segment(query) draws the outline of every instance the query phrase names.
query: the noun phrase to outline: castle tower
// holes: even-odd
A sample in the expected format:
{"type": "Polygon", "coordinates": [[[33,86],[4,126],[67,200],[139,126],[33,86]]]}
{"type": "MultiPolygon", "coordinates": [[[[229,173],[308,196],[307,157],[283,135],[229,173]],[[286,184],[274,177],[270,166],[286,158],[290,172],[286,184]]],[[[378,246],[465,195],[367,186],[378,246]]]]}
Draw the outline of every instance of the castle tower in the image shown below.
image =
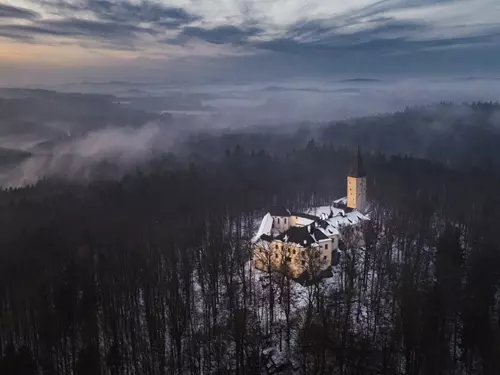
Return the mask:
{"type": "Polygon", "coordinates": [[[349,172],[347,179],[347,207],[355,209],[364,214],[366,209],[366,173],[364,169],[362,160],[361,155],[360,148],[358,147],[356,159],[352,167],[349,172]]]}

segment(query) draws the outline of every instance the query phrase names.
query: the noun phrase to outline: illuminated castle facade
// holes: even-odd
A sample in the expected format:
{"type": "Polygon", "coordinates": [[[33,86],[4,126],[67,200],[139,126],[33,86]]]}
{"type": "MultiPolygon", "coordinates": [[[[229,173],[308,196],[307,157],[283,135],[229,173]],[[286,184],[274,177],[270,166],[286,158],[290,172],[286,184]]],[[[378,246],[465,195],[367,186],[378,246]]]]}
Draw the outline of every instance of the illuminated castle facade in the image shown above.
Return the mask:
{"type": "Polygon", "coordinates": [[[347,177],[347,196],[334,201],[331,206],[314,207],[303,213],[294,212],[282,207],[273,208],[270,212],[265,215],[253,240],[253,261],[256,268],[265,271],[279,271],[298,279],[314,279],[331,275],[331,267],[339,263],[342,247],[359,247],[364,246],[364,226],[369,219],[367,215],[367,178],[359,148],[355,161],[347,177]]]}

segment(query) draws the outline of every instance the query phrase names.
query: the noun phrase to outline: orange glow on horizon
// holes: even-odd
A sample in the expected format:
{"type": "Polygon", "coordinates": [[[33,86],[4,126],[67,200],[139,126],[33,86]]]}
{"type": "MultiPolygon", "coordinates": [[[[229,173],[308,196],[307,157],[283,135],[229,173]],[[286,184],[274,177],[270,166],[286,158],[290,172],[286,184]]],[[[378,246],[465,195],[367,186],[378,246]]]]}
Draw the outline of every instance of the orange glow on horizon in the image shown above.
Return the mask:
{"type": "Polygon", "coordinates": [[[117,61],[128,61],[137,58],[138,53],[131,51],[120,51],[86,48],[76,45],[67,45],[57,44],[49,45],[8,42],[0,42],[0,63],[17,64],[31,64],[36,63],[41,65],[58,66],[106,65],[111,64],[117,61]]]}

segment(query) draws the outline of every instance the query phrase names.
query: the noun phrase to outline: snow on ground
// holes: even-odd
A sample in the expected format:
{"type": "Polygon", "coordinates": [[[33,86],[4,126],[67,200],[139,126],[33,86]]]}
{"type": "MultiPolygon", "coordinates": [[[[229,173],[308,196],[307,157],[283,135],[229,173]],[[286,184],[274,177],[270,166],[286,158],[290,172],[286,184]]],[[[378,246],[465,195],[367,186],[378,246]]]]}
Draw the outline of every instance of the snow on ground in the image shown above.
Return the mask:
{"type": "MultiPolygon", "coordinates": [[[[303,326],[307,312],[314,300],[315,292],[319,286],[321,295],[333,296],[331,309],[344,309],[350,302],[350,321],[354,331],[362,333],[368,331],[366,329],[382,319],[375,309],[376,303],[373,303],[369,288],[361,286],[365,263],[365,249],[351,249],[341,252],[340,264],[332,268],[332,277],[321,280],[319,285],[302,285],[292,280],[286,283],[288,296],[281,295],[280,284],[284,279],[278,274],[272,275],[254,268],[251,259],[245,262],[243,269],[235,273],[231,287],[239,288],[233,295],[239,300],[243,295],[243,283],[248,288],[250,284],[255,297],[251,303],[246,305],[260,326],[260,331],[270,334],[270,341],[266,347],[273,348],[273,353],[269,357],[274,366],[279,367],[273,360],[283,356],[285,349],[284,341],[287,321],[286,310],[287,301],[290,301],[290,314],[288,318],[294,321],[291,336],[291,342],[292,348],[298,345],[299,332],[303,326]],[[269,307],[270,288],[274,290],[272,318],[269,307]],[[348,287],[351,291],[349,299],[346,292],[348,287]],[[269,321],[273,323],[268,326],[269,321]]],[[[202,290],[202,283],[196,270],[193,274],[193,298],[196,308],[196,314],[200,322],[204,319],[204,313],[207,307],[202,305],[204,301],[209,301],[208,295],[201,298],[203,293],[210,294],[214,293],[205,280],[205,291],[202,290]]],[[[268,213],[262,220],[239,223],[233,222],[232,226],[242,225],[240,231],[249,232],[254,231],[258,226],[257,236],[270,232],[272,225],[272,216],[268,213]]],[[[228,309],[221,306],[218,311],[217,325],[225,326],[230,318],[228,309]]],[[[225,281],[222,274],[217,289],[218,300],[223,301],[227,293],[225,281]]],[[[374,270],[370,269],[366,274],[364,282],[369,285],[378,278],[374,270]]],[[[236,234],[233,227],[227,226],[228,240],[232,241],[232,236],[236,234]]],[[[318,207],[320,212],[330,212],[331,206],[318,207]]],[[[190,323],[195,331],[201,326],[194,320],[190,323]]],[[[227,356],[229,361],[234,348],[229,346],[227,356]]],[[[251,243],[247,243],[250,251],[251,243]]],[[[290,354],[286,358],[291,359],[290,354]]]]}

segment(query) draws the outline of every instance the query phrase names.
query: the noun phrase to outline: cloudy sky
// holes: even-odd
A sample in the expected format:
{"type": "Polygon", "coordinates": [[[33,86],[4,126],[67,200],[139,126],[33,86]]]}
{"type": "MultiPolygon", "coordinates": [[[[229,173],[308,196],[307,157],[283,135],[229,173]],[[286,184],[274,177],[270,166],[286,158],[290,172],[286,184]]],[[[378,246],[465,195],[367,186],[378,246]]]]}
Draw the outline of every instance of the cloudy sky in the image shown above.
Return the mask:
{"type": "Polygon", "coordinates": [[[78,81],[82,80],[197,81],[214,79],[251,80],[298,77],[403,75],[500,75],[500,1],[495,0],[165,0],[0,0],[0,85],[78,81]]]}

